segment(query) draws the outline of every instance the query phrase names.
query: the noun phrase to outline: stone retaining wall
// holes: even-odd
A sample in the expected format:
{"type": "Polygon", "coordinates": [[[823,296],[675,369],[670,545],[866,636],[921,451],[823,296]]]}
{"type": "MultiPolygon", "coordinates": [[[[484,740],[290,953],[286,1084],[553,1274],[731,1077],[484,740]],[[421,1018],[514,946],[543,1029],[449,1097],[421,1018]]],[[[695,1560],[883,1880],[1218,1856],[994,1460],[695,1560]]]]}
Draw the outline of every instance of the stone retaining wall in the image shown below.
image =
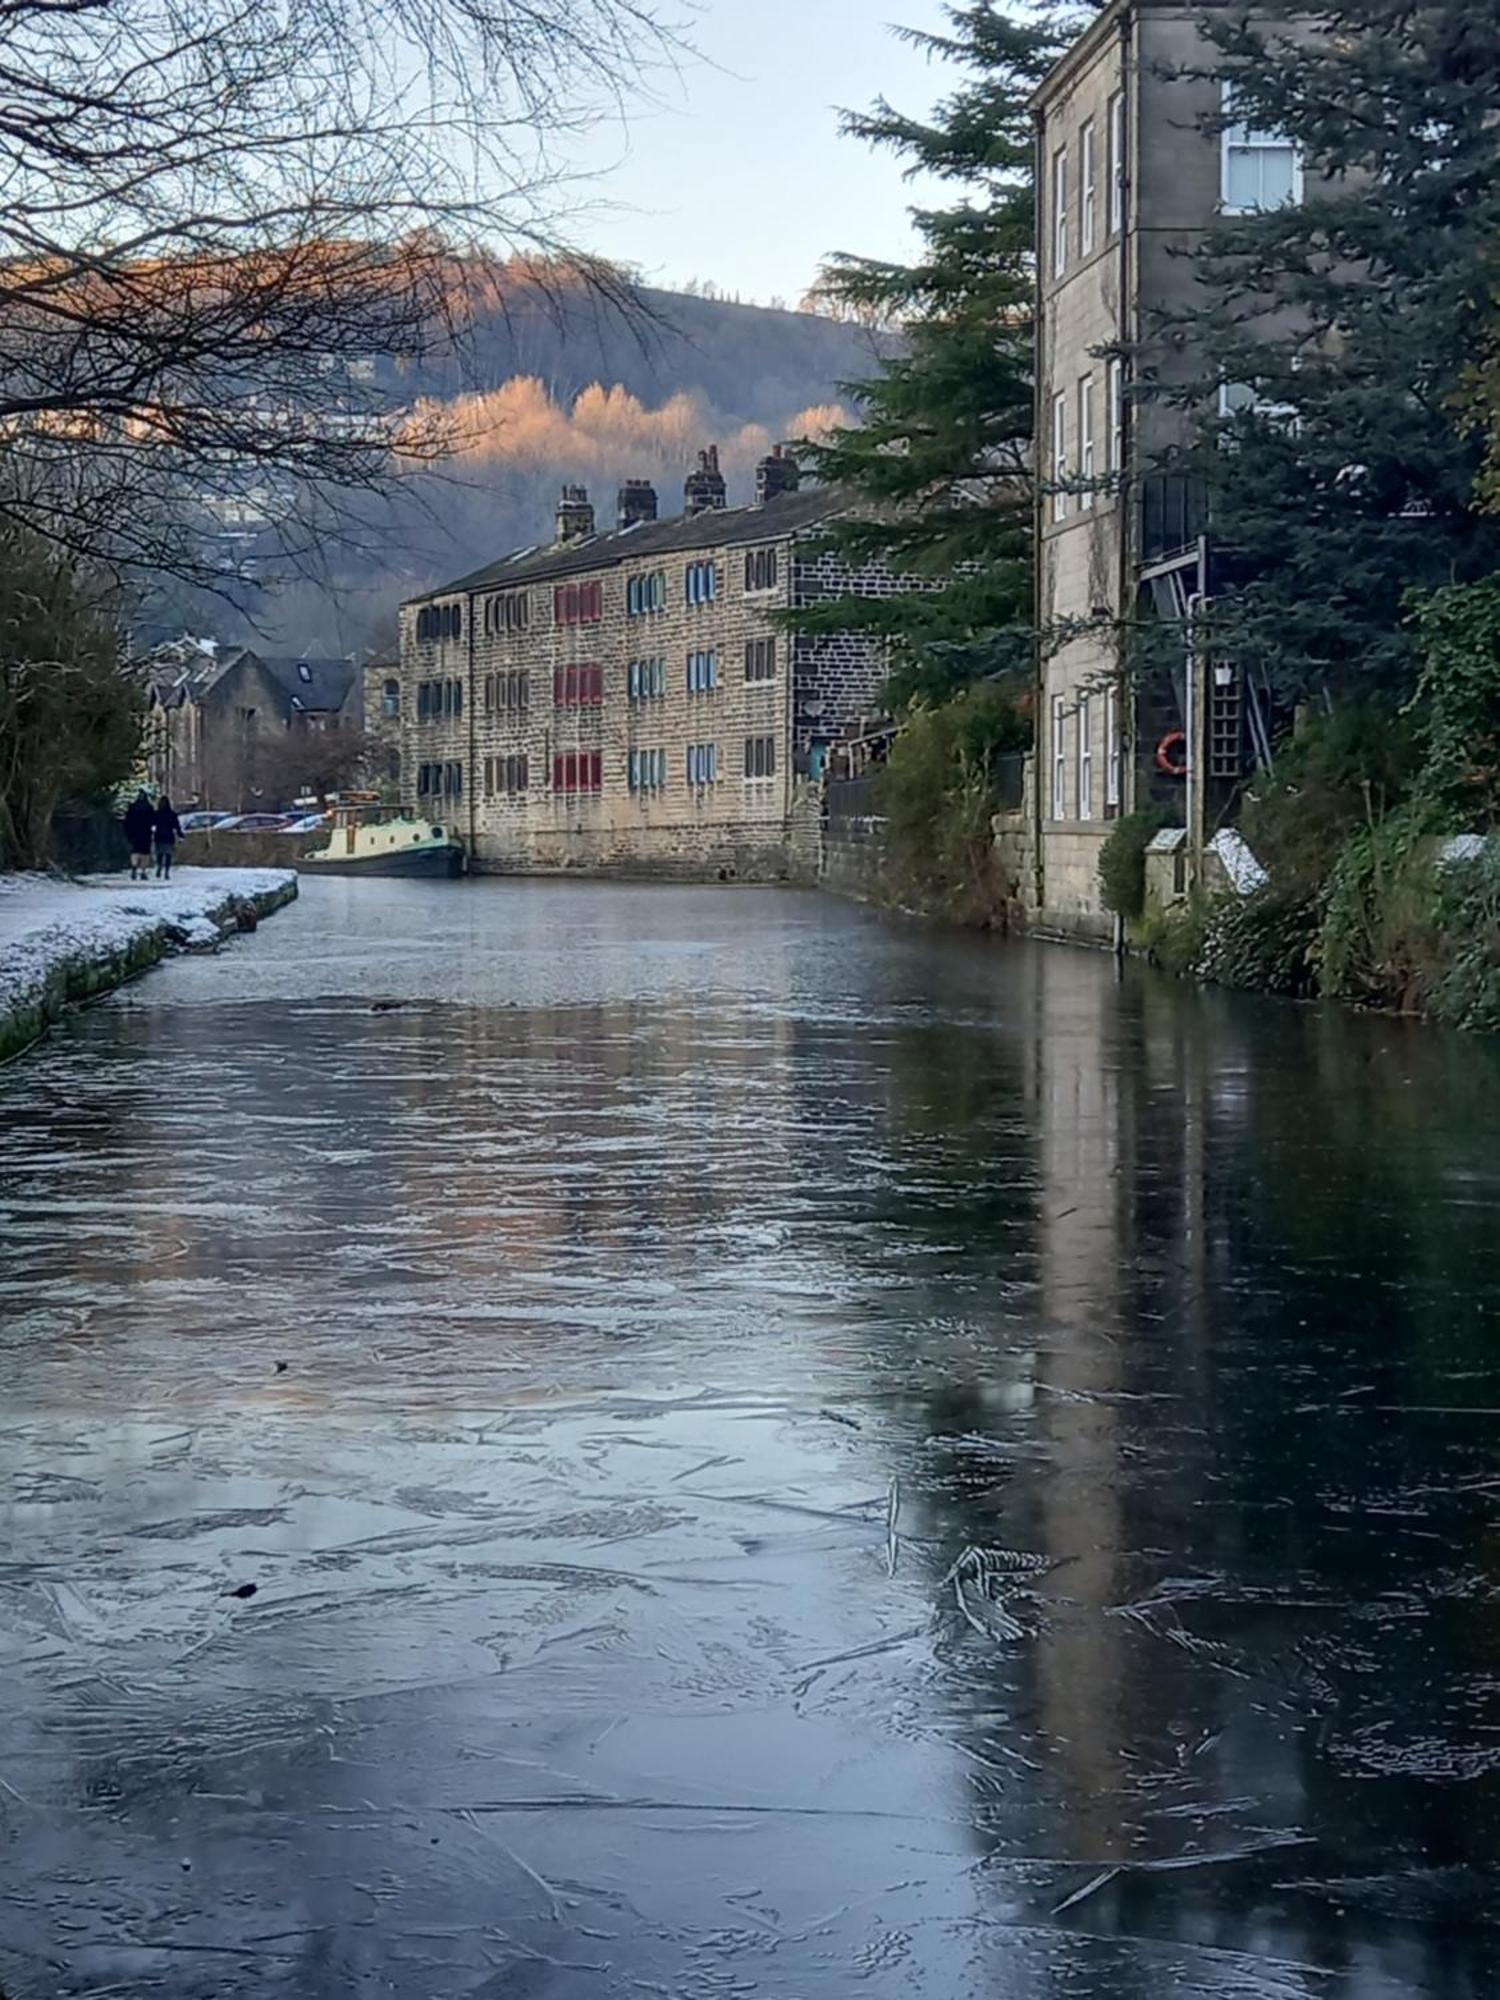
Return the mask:
{"type": "MultiPolygon", "coordinates": [[[[83,1004],[119,986],[174,952],[213,949],[226,937],[255,927],[260,918],[296,898],[295,874],[273,881],[262,875],[243,888],[215,883],[198,907],[190,910],[191,892],[161,913],[128,909],[128,890],[118,886],[122,921],[110,923],[106,931],[86,921],[75,938],[68,938],[66,911],[59,922],[9,937],[0,948],[0,1063],[12,1058],[40,1038],[71,1006],[83,1004]]],[[[177,885],[157,891],[172,896],[177,885]]]]}

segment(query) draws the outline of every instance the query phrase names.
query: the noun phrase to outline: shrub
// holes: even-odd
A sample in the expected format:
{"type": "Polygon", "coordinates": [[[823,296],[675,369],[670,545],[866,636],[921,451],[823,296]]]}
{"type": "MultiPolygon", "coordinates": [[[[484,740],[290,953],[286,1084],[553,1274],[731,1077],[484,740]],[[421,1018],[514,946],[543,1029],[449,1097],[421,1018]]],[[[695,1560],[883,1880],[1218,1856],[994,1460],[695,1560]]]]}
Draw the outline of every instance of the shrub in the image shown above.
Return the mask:
{"type": "Polygon", "coordinates": [[[1257,775],[1242,805],[1240,825],[1246,839],[1276,885],[1294,898],[1308,896],[1321,885],[1344,838],[1355,828],[1381,820],[1410,794],[1420,768],[1421,748],[1418,732],[1411,718],[1370,700],[1342,704],[1328,716],[1314,716],[1277,749],[1271,769],[1257,775]]]}
{"type": "Polygon", "coordinates": [[[991,821],[1000,807],[998,784],[1001,759],[1029,746],[1030,723],[1016,701],[998,684],[983,684],[967,689],[936,707],[915,707],[898,734],[876,784],[877,807],[885,819],[885,862],[896,899],[964,922],[990,922],[1005,901],[1005,885],[997,882],[991,821]]]}
{"type": "Polygon", "coordinates": [[[1418,800],[1376,824],[1353,833],[1340,849],[1330,876],[1319,944],[1320,988],[1325,995],[1409,1009],[1417,1005],[1442,956],[1431,808],[1418,800]]]}
{"type": "Polygon", "coordinates": [[[1292,997],[1306,997],[1315,991],[1320,909],[1316,898],[1291,896],[1273,886],[1244,897],[1234,895],[1217,898],[1208,908],[1204,940],[1194,968],[1201,976],[1222,985],[1292,997]]]}
{"type": "Polygon", "coordinates": [[[1142,940],[1149,960],[1174,977],[1188,977],[1197,972],[1205,943],[1211,906],[1198,897],[1152,914],[1147,921],[1142,940]]]}
{"type": "Polygon", "coordinates": [[[1451,1026],[1500,1032],[1500,847],[1491,841],[1476,859],[1437,869],[1437,920],[1442,942],[1442,965],[1428,978],[1426,996],[1432,1015],[1451,1026]]]}
{"type": "Polygon", "coordinates": [[[1145,851],[1152,837],[1172,820],[1161,808],[1149,806],[1118,818],[1102,847],[1098,867],[1103,906],[1128,921],[1139,920],[1145,907],[1145,851]]]}
{"type": "Polygon", "coordinates": [[[1416,699],[1425,706],[1429,755],[1422,782],[1423,794],[1467,831],[1500,822],[1500,576],[1477,583],[1456,584],[1410,599],[1419,629],[1424,665],[1416,699]]]}

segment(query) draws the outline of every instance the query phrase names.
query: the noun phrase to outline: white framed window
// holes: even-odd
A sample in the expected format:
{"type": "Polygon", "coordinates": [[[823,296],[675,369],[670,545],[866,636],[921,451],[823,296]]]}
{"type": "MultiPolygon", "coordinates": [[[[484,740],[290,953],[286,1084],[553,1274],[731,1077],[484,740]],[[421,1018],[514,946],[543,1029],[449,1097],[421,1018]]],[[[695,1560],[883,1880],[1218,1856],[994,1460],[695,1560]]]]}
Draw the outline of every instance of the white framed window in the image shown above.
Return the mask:
{"type": "Polygon", "coordinates": [[[1092,482],[1095,476],[1094,379],[1091,374],[1081,377],[1078,383],[1078,438],[1079,474],[1083,487],[1079,495],[1080,511],[1089,509],[1093,503],[1092,482]]]}
{"type": "Polygon", "coordinates": [[[1079,697],[1077,708],[1077,816],[1081,821],[1093,818],[1091,707],[1091,697],[1085,693],[1079,697]]]}
{"type": "Polygon", "coordinates": [[[1096,162],[1095,125],[1091,119],[1083,125],[1080,132],[1079,150],[1080,206],[1080,255],[1085,258],[1094,252],[1096,241],[1096,162]]]}
{"type": "Polygon", "coordinates": [[[1110,689],[1105,702],[1105,805],[1107,811],[1118,811],[1122,802],[1121,698],[1118,687],[1110,689]]]}
{"type": "Polygon", "coordinates": [[[1063,521],[1067,513],[1067,496],[1065,485],[1068,474],[1067,439],[1067,398],[1065,393],[1059,392],[1053,397],[1052,418],[1052,473],[1054,490],[1052,497],[1052,517],[1055,523],[1063,521]]]}
{"type": "Polygon", "coordinates": [[[1107,367],[1107,449],[1106,470],[1113,475],[1120,475],[1124,469],[1124,360],[1117,357],[1109,361],[1107,367]]]}
{"type": "Polygon", "coordinates": [[[1124,226],[1125,162],[1125,95],[1121,92],[1110,97],[1107,114],[1107,227],[1110,235],[1118,234],[1124,226]]]}
{"type": "Polygon", "coordinates": [[[1066,818],[1067,787],[1066,709],[1063,696],[1053,696],[1051,708],[1051,742],[1052,760],[1051,783],[1051,816],[1055,821],[1066,818]]]}
{"type": "Polygon", "coordinates": [[[1247,214],[1300,201],[1303,193],[1303,170],[1296,145],[1283,134],[1256,129],[1236,119],[1233,86],[1227,81],[1223,87],[1223,112],[1226,121],[1221,136],[1221,209],[1227,214],[1247,214]]]}
{"type": "Polygon", "coordinates": [[[1068,150],[1064,147],[1056,150],[1053,157],[1052,191],[1053,203],[1053,276],[1060,277],[1066,272],[1068,259],[1068,150]]]}

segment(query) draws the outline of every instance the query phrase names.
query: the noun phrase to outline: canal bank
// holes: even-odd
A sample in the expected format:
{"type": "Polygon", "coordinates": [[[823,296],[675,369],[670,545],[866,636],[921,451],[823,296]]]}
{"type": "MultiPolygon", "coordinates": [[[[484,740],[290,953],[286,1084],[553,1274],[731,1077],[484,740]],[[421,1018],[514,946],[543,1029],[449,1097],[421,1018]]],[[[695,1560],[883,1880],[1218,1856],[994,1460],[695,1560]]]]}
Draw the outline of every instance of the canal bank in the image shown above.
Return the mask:
{"type": "Polygon", "coordinates": [[[176,951],[210,950],[296,897],[298,880],[293,870],[182,869],[169,881],[131,882],[123,876],[93,876],[78,880],[28,875],[0,875],[0,1063],[32,1044],[72,1006],[99,997],[176,951]]]}

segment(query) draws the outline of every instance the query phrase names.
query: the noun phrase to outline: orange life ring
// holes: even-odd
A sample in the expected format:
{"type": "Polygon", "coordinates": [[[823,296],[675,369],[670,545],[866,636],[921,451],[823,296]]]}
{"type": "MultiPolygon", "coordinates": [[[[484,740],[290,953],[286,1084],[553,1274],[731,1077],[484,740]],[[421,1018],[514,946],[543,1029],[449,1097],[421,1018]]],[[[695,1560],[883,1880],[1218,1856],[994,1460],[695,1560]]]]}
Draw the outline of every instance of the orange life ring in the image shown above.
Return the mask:
{"type": "Polygon", "coordinates": [[[1158,770],[1175,778],[1185,778],[1188,769],[1185,732],[1178,730],[1172,730],[1163,736],[1156,749],[1155,760],[1158,770]],[[1181,761],[1173,761],[1173,753],[1181,749],[1181,761]]]}

